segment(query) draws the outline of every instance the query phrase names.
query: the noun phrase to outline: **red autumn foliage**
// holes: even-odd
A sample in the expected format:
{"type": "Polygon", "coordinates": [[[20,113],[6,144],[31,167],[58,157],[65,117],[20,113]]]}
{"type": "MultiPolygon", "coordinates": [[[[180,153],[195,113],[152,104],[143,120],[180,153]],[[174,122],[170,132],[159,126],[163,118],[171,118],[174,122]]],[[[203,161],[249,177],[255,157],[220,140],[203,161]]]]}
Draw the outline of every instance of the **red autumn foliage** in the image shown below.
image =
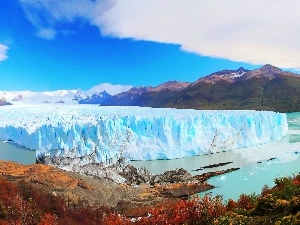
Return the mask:
{"type": "Polygon", "coordinates": [[[91,225],[95,224],[114,225],[123,225],[135,224],[139,225],[162,224],[170,225],[193,224],[274,224],[277,220],[286,225],[287,220],[294,222],[288,224],[298,224],[300,216],[299,212],[300,176],[296,176],[294,179],[286,178],[277,180],[278,185],[271,189],[265,187],[259,198],[255,195],[241,195],[238,201],[228,200],[227,204],[223,204],[222,197],[212,197],[208,195],[204,197],[200,197],[188,200],[181,200],[171,208],[157,208],[150,211],[148,217],[139,218],[134,221],[121,215],[106,207],[95,207],[78,205],[68,207],[67,200],[62,196],[45,192],[25,182],[18,182],[16,185],[0,176],[0,225],[12,224],[52,225],[64,224],[65,225],[91,225]],[[265,208],[268,210],[268,218],[262,213],[265,208]],[[269,202],[274,203],[276,207],[266,207],[269,202]],[[280,212],[284,216],[277,216],[280,212]],[[268,198],[272,195],[272,199],[268,198]]]}
{"type": "MultiPolygon", "coordinates": [[[[177,203],[173,208],[165,208],[155,209],[149,212],[148,217],[141,218],[134,223],[138,225],[163,224],[170,225],[193,224],[212,224],[214,220],[225,212],[226,208],[222,203],[222,199],[219,197],[213,198],[209,196],[206,196],[202,198],[197,198],[190,200],[182,200],[177,203]]],[[[116,224],[130,224],[130,221],[126,218],[116,214],[109,214],[105,219],[105,224],[111,225],[116,224]]]]}
{"type": "Polygon", "coordinates": [[[294,181],[292,181],[294,185],[300,185],[300,175],[298,175],[292,180],[294,181]]]}
{"type": "Polygon", "coordinates": [[[252,200],[250,196],[249,195],[245,195],[244,194],[240,195],[240,196],[237,202],[237,207],[241,208],[242,209],[249,210],[254,208],[254,205],[252,200]]]}
{"type": "Polygon", "coordinates": [[[112,212],[112,210],[106,207],[77,207],[76,209],[67,207],[66,201],[63,196],[55,195],[42,191],[28,183],[22,181],[15,185],[11,182],[7,181],[4,177],[0,176],[0,224],[28,224],[32,225],[36,224],[45,225],[53,225],[62,224],[67,225],[69,224],[74,225],[78,224],[79,225],[103,224],[104,216],[112,212]]]}
{"type": "Polygon", "coordinates": [[[129,225],[133,223],[127,218],[116,213],[110,213],[105,217],[104,224],[107,225],[116,225],[120,224],[125,225],[129,225]]]}
{"type": "Polygon", "coordinates": [[[46,213],[39,224],[40,225],[55,225],[59,224],[57,222],[57,217],[54,215],[47,213],[46,213]]]}
{"type": "Polygon", "coordinates": [[[235,200],[229,199],[227,203],[226,210],[229,211],[230,211],[237,207],[237,202],[233,201],[235,200]]]}

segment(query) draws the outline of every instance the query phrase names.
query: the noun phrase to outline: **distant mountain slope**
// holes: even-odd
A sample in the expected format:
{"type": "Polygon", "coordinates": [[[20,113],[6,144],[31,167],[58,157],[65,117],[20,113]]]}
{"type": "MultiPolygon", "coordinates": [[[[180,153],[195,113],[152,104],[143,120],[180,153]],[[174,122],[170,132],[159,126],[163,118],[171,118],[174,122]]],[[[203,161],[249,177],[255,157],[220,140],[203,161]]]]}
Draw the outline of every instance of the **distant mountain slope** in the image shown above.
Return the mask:
{"type": "Polygon", "coordinates": [[[274,66],[267,64],[255,70],[248,70],[241,67],[236,70],[222,70],[200,78],[193,83],[174,81],[169,81],[155,87],[147,86],[129,88],[132,86],[113,85],[107,84],[98,85],[91,89],[86,91],[78,90],[61,90],[49,92],[15,91],[17,92],[0,91],[0,99],[4,100],[0,104],[30,104],[43,104],[47,103],[62,104],[97,104],[107,106],[131,106],[164,107],[204,109],[244,109],[267,110],[285,112],[300,111],[300,75],[282,70],[274,66]],[[111,91],[102,90],[107,87],[111,91]],[[127,91],[119,93],[122,89],[127,91]],[[114,95],[111,93],[118,93],[114,95]]]}
{"type": "Polygon", "coordinates": [[[214,84],[220,81],[225,81],[231,83],[235,82],[236,80],[243,79],[240,77],[242,77],[250,70],[247,70],[242,67],[241,67],[237,70],[224,70],[217,72],[213,73],[210,75],[203,77],[199,79],[195,82],[194,81],[193,85],[200,83],[214,84]]]}
{"type": "Polygon", "coordinates": [[[6,91],[0,91],[0,99],[3,99],[12,103],[13,104],[36,104],[55,103],[59,103],[74,104],[73,100],[72,100],[77,91],[75,90],[59,90],[57,91],[34,92],[32,91],[16,91],[12,92],[6,91]]]}
{"type": "Polygon", "coordinates": [[[10,105],[12,104],[6,101],[1,99],[0,100],[0,106],[9,105],[10,105]]]}
{"type": "Polygon", "coordinates": [[[149,87],[151,86],[143,87],[135,87],[126,92],[123,92],[113,96],[109,99],[103,102],[103,105],[107,105],[128,106],[140,106],[159,107],[166,103],[164,101],[178,92],[186,88],[190,83],[186,82],[172,81],[168,81],[156,87],[149,87]]]}
{"type": "Polygon", "coordinates": [[[271,65],[266,65],[261,68],[252,71],[248,71],[241,76],[233,80],[227,79],[229,77],[229,73],[225,74],[226,79],[224,79],[224,71],[218,72],[204,78],[200,79],[185,89],[179,92],[175,95],[169,98],[166,103],[162,107],[188,108],[205,109],[245,109],[268,110],[285,112],[300,111],[300,76],[297,74],[289,72],[285,72],[271,65]],[[219,75],[220,79],[217,79],[219,75]]]}
{"type": "Polygon", "coordinates": [[[39,92],[33,91],[0,91],[0,99],[10,102],[15,105],[26,104],[76,104],[80,103],[85,104],[101,104],[105,100],[110,97],[112,93],[118,93],[121,91],[128,90],[133,86],[127,85],[114,85],[107,83],[103,83],[105,84],[100,84],[91,88],[91,89],[84,91],[80,89],[76,90],[68,90],[46,91],[39,92]],[[105,88],[108,90],[103,90],[105,88]]]}
{"type": "Polygon", "coordinates": [[[91,96],[84,98],[86,99],[81,99],[78,101],[80,105],[81,104],[101,104],[99,105],[103,104],[104,101],[110,99],[112,96],[105,91],[102,92],[98,94],[94,94],[91,96]]]}
{"type": "Polygon", "coordinates": [[[103,101],[111,97],[112,96],[105,91],[99,93],[95,93],[90,96],[85,92],[81,90],[57,90],[59,91],[44,92],[22,91],[8,92],[10,91],[0,91],[0,99],[10,102],[15,105],[26,104],[71,104],[102,104],[103,101]]]}
{"type": "Polygon", "coordinates": [[[198,79],[195,83],[190,83],[174,81],[167,82],[155,87],[137,87],[133,88],[128,91],[117,94],[103,101],[102,105],[142,106],[155,107],[191,108],[198,109],[244,109],[267,110],[285,112],[296,111],[300,111],[300,81],[300,76],[297,74],[283,71],[277,67],[267,64],[255,70],[247,70],[242,67],[236,70],[223,70],[198,79]]]}
{"type": "Polygon", "coordinates": [[[89,97],[83,90],[79,89],[79,91],[78,89],[74,96],[72,100],[75,101],[79,102],[80,101],[85,99],[89,97]]]}

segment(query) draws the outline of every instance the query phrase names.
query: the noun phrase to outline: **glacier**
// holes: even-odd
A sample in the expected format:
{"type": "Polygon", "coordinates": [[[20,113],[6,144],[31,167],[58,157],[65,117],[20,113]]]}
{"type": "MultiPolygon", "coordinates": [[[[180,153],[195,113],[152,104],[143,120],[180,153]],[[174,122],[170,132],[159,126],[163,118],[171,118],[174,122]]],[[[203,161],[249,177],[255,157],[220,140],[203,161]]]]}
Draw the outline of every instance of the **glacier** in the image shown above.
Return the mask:
{"type": "MultiPolygon", "coordinates": [[[[250,111],[246,110],[236,111],[219,111],[183,109],[132,107],[121,107],[86,105],[14,105],[10,106],[1,106],[0,111],[0,141],[11,141],[32,150],[36,151],[37,158],[41,155],[82,159],[89,157],[93,157],[92,161],[107,166],[112,164],[122,157],[129,160],[145,160],[172,159],[219,152],[259,145],[280,139],[288,133],[288,126],[286,114],[267,111],[250,111]]],[[[86,164],[92,162],[87,160],[86,164]]]]}

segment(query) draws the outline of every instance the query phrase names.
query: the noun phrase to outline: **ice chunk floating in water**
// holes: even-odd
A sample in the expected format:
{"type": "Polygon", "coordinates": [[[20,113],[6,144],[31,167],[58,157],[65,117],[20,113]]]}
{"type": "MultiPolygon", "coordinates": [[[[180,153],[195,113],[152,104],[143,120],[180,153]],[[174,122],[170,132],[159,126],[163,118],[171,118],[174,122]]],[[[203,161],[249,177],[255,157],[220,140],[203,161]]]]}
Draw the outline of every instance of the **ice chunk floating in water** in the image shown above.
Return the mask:
{"type": "Polygon", "coordinates": [[[11,140],[27,148],[35,150],[40,154],[73,157],[79,157],[87,155],[95,155],[96,161],[106,163],[108,158],[114,161],[121,156],[134,160],[144,160],[171,159],[213,153],[258,145],[279,139],[287,134],[288,127],[286,114],[264,111],[206,111],[183,109],[161,109],[134,107],[101,107],[93,105],[56,106],[52,105],[43,106],[2,106],[0,112],[0,140],[11,140]]]}

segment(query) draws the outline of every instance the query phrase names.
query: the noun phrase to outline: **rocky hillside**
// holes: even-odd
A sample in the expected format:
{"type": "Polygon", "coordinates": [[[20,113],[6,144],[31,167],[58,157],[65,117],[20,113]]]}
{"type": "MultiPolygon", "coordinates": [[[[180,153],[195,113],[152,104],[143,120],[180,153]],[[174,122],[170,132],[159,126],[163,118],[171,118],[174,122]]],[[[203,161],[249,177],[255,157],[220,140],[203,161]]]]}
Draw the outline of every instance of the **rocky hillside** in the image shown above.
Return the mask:
{"type": "Polygon", "coordinates": [[[231,76],[238,73],[240,69],[236,71],[221,71],[200,79],[172,97],[168,98],[167,103],[161,106],[164,107],[186,108],[205,109],[244,109],[267,110],[285,112],[300,111],[300,75],[289,72],[285,72],[271,65],[266,65],[258,69],[251,71],[244,72],[238,76],[231,76]]]}
{"type": "MultiPolygon", "coordinates": [[[[66,225],[97,224],[135,224],[139,225],[166,224],[263,224],[271,225],[276,224],[299,224],[300,213],[299,212],[300,176],[276,178],[274,188],[265,186],[260,193],[253,193],[249,195],[242,194],[237,201],[231,199],[224,201],[221,196],[211,197],[207,195],[200,198],[184,198],[199,191],[199,187],[195,186],[196,178],[201,183],[210,176],[221,174],[216,172],[197,177],[192,177],[183,169],[169,171],[157,177],[161,183],[157,185],[150,186],[146,183],[132,186],[123,184],[117,184],[107,179],[95,178],[64,171],[43,165],[32,165],[26,166],[16,163],[0,161],[0,224],[32,224],[47,225],[62,224],[66,225]]],[[[140,177],[140,173],[128,168],[124,172],[131,177],[140,177]]],[[[209,167],[219,166],[218,163],[209,167]]]]}
{"type": "MultiPolygon", "coordinates": [[[[81,174],[66,171],[50,166],[41,164],[25,165],[0,160],[0,176],[17,185],[21,182],[25,182],[46,192],[51,193],[56,196],[63,196],[66,201],[70,202],[77,207],[92,205],[108,206],[117,210],[128,216],[137,216],[146,215],[152,208],[175,204],[179,199],[214,187],[205,182],[210,177],[233,171],[234,169],[204,174],[193,177],[185,169],[179,169],[165,172],[164,174],[158,175],[151,174],[146,170],[142,168],[138,169],[130,165],[125,166],[122,170],[119,171],[120,175],[125,178],[125,182],[120,184],[116,183],[108,177],[96,177],[95,175],[81,174]]],[[[100,169],[99,165],[94,166],[100,169]]]]}
{"type": "Polygon", "coordinates": [[[113,105],[131,106],[164,107],[184,108],[205,109],[221,110],[234,109],[243,109],[266,110],[285,112],[300,111],[300,75],[285,71],[268,64],[255,70],[247,70],[242,67],[236,70],[224,70],[213,73],[205,77],[201,77],[196,81],[192,83],[173,81],[162,84],[156,87],[135,87],[126,92],[122,92],[103,101],[102,105],[112,106],[113,105]]]}
{"type": "Polygon", "coordinates": [[[199,79],[192,84],[195,85],[199,83],[215,84],[220,81],[225,81],[231,83],[232,83],[240,79],[242,79],[247,72],[249,72],[249,70],[247,70],[242,67],[241,67],[237,70],[224,70],[217,72],[211,74],[205,77],[199,79]]]}
{"type": "Polygon", "coordinates": [[[103,101],[102,105],[111,106],[140,106],[159,107],[164,104],[165,104],[167,99],[177,93],[186,88],[190,83],[186,82],[173,81],[169,81],[160,85],[156,87],[146,86],[148,87],[135,87],[126,92],[120,93],[104,101],[103,101]]]}
{"type": "Polygon", "coordinates": [[[32,92],[28,91],[22,92],[0,92],[0,98],[3,97],[0,105],[10,104],[8,102],[15,104],[21,103],[30,104],[60,103],[69,104],[97,104],[105,106],[129,106],[186,108],[201,109],[226,110],[243,109],[266,110],[286,112],[300,111],[300,75],[290,72],[284,71],[274,66],[267,64],[255,70],[248,70],[242,67],[236,70],[222,70],[200,78],[193,83],[174,81],[169,81],[156,87],[146,86],[130,88],[130,90],[113,95],[108,94],[107,91],[87,93],[81,90],[63,90],[51,92],[32,92]]]}

